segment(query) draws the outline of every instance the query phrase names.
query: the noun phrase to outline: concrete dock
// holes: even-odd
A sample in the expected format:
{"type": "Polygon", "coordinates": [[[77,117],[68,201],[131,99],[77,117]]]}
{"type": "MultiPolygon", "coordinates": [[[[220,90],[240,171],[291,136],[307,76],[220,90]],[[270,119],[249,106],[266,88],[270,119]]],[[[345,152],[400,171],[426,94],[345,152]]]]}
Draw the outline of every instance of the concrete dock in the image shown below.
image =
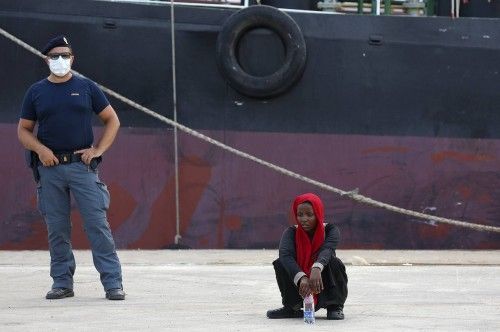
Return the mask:
{"type": "Polygon", "coordinates": [[[312,326],[305,325],[300,319],[270,320],[265,317],[266,310],[281,307],[281,302],[271,262],[277,257],[277,250],[171,250],[139,251],[119,251],[127,296],[125,301],[107,301],[89,251],[75,251],[77,266],[74,289],[76,297],[50,301],[43,298],[51,285],[49,274],[49,255],[47,251],[0,251],[0,331],[61,331],[70,329],[74,331],[247,331],[409,331],[500,331],[500,251],[418,251],[340,250],[337,255],[346,263],[349,280],[349,294],[344,311],[347,319],[340,321],[326,321],[326,310],[318,310],[316,324],[312,326]]]}

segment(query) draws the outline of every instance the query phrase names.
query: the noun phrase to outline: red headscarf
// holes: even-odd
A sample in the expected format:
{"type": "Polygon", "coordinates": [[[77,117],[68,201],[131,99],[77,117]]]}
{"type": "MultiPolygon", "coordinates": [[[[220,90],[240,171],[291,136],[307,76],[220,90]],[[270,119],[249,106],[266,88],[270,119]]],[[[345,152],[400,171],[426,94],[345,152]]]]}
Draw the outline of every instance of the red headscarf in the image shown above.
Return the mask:
{"type": "MultiPolygon", "coordinates": [[[[324,207],[320,198],[312,193],[308,193],[297,196],[295,199],[292,206],[292,210],[297,224],[298,225],[295,237],[295,243],[297,259],[298,264],[304,272],[309,277],[311,272],[312,266],[317,258],[320,248],[324,242],[325,238],[324,223],[324,207]],[[312,240],[310,238],[297,219],[297,206],[305,202],[311,203],[317,222],[316,228],[312,240]]],[[[315,294],[314,299],[317,304],[317,297],[315,294]]]]}

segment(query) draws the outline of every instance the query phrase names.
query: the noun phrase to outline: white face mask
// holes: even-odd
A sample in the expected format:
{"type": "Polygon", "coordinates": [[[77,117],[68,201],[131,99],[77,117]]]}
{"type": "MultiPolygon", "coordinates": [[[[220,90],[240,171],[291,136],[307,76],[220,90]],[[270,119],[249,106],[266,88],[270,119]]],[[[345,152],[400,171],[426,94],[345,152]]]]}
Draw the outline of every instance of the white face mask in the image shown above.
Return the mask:
{"type": "Polygon", "coordinates": [[[49,67],[51,72],[55,75],[59,77],[63,77],[64,76],[70,71],[71,67],[71,58],[67,59],[63,59],[60,55],[56,60],[49,59],[49,67]]]}

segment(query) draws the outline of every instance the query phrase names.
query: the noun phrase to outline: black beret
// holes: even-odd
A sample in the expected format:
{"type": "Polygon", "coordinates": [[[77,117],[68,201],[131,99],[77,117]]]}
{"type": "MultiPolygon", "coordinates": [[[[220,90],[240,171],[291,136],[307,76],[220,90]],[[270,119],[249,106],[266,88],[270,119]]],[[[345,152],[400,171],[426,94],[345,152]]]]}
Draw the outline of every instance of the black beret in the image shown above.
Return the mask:
{"type": "Polygon", "coordinates": [[[42,54],[47,55],[48,52],[52,49],[56,47],[67,47],[71,48],[71,47],[66,37],[62,35],[60,36],[58,36],[50,40],[43,49],[42,54]]]}

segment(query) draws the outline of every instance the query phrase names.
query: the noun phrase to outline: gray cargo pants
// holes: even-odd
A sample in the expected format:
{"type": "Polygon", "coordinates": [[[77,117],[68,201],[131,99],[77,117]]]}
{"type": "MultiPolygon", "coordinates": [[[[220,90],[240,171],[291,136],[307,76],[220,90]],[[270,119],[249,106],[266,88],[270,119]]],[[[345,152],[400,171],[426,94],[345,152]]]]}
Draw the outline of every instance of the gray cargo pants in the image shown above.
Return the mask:
{"type": "Polygon", "coordinates": [[[52,288],[73,288],[73,277],[76,266],[71,244],[70,197],[70,192],[75,199],[84,223],[84,228],[91,246],[94,265],[100,274],[100,278],[105,290],[116,288],[122,288],[122,279],[121,266],[115,248],[114,242],[106,216],[106,212],[109,206],[110,197],[106,185],[99,180],[97,173],[81,162],[69,163],[52,167],[38,166],[40,180],[37,186],[37,192],[38,208],[46,223],[51,261],[50,274],[53,279],[52,288]]]}

